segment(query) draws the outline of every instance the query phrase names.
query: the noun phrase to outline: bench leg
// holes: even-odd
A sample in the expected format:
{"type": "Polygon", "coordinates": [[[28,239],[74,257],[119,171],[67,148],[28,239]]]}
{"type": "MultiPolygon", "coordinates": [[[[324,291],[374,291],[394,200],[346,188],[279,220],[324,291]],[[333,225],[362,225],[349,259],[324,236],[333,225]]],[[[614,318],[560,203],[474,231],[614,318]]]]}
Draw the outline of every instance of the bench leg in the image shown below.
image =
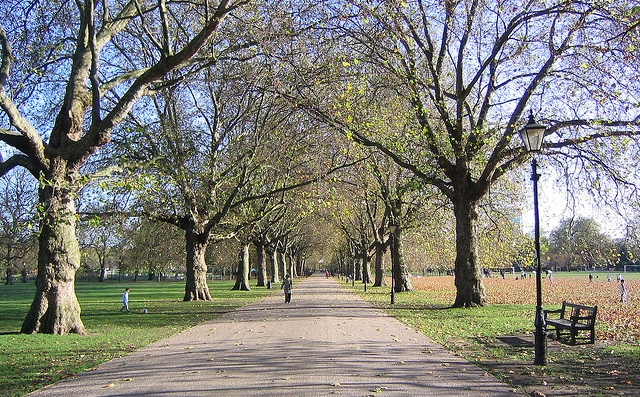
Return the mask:
{"type": "Polygon", "coordinates": [[[572,329],[570,330],[571,336],[571,345],[575,345],[576,341],[577,333],[578,331],[576,329],[572,329]]]}

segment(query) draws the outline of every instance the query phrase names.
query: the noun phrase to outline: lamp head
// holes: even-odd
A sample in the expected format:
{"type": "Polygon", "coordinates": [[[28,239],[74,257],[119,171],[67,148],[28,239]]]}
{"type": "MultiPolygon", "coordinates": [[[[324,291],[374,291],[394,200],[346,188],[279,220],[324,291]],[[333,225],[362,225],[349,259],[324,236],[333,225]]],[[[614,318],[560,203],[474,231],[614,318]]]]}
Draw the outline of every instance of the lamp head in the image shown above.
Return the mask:
{"type": "Polygon", "coordinates": [[[526,125],[519,132],[524,144],[524,145],[528,152],[536,152],[541,150],[543,140],[546,129],[546,125],[537,124],[533,116],[532,110],[530,113],[529,118],[526,125]]]}

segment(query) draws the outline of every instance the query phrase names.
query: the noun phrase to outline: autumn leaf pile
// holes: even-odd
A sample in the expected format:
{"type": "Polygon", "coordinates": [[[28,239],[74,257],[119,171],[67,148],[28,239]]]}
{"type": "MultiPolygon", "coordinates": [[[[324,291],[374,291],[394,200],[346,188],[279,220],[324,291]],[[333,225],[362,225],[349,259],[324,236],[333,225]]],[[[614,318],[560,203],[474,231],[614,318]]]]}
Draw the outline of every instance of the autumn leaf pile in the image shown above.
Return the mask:
{"type": "MultiPolygon", "coordinates": [[[[640,340],[640,280],[625,280],[629,294],[626,303],[620,303],[619,284],[615,279],[615,274],[612,281],[606,281],[606,278],[601,276],[590,282],[586,274],[578,277],[556,277],[552,283],[546,277],[542,281],[542,291],[543,307],[547,309],[558,309],[565,300],[569,302],[588,305],[598,305],[596,328],[597,338],[620,341],[640,340]]],[[[497,277],[484,279],[489,304],[517,304],[536,305],[536,294],[535,277],[530,277],[516,280],[513,275],[507,275],[504,279],[497,277]]],[[[435,277],[412,278],[411,283],[417,290],[427,292],[430,300],[452,303],[455,298],[454,278],[449,276],[435,277]]]]}

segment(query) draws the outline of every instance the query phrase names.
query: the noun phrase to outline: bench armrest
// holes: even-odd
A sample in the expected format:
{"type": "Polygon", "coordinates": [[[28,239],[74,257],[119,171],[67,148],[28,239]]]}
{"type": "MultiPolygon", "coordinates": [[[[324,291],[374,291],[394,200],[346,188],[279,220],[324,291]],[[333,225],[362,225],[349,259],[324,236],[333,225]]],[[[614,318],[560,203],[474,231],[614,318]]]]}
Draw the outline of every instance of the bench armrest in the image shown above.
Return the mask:
{"type": "Polygon", "coordinates": [[[562,313],[562,309],[557,309],[555,310],[543,310],[543,315],[546,320],[548,314],[558,314],[562,313]]]}

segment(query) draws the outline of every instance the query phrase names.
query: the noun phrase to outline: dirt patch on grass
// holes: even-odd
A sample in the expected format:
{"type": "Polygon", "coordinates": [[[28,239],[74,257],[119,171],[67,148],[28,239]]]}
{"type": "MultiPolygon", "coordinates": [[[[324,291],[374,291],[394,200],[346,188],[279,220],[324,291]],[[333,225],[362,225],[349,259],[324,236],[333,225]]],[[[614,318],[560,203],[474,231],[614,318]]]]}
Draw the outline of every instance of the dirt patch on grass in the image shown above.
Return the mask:
{"type": "Polygon", "coordinates": [[[563,396],[640,396],[640,361],[635,357],[626,356],[618,351],[615,343],[603,342],[571,346],[549,339],[547,344],[548,366],[534,366],[534,340],[532,335],[517,335],[478,340],[478,345],[456,346],[457,351],[496,376],[516,388],[523,390],[530,396],[548,397],[563,396]]]}

